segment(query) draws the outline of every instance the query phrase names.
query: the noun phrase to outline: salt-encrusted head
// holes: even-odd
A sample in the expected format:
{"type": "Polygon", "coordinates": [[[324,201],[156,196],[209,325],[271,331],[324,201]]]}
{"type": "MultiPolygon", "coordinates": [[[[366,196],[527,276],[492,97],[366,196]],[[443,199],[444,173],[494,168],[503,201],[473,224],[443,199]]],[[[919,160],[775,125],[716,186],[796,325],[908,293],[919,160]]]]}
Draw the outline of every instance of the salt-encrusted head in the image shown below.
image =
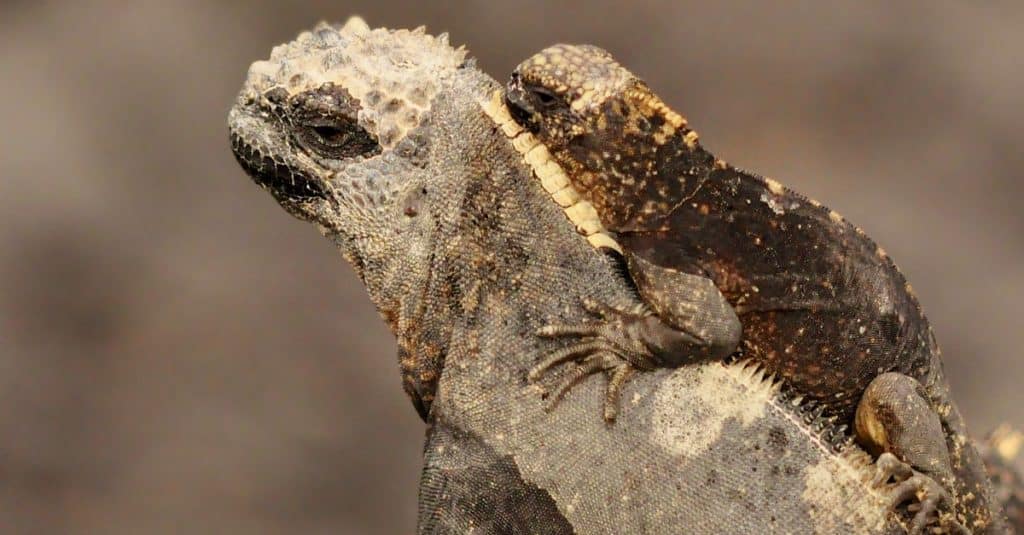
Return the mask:
{"type": "Polygon", "coordinates": [[[440,83],[465,61],[465,51],[449,47],[446,36],[433,37],[420,30],[369,29],[362,19],[354,18],[341,27],[322,23],[288,43],[275,47],[268,60],[253,63],[229,119],[231,143],[237,159],[256,182],[271,192],[288,211],[303,219],[321,220],[325,204],[345,203],[357,212],[379,206],[401,186],[394,178],[395,173],[382,173],[381,164],[400,165],[394,158],[412,160],[427,149],[428,140],[412,134],[430,120],[431,100],[438,94],[440,83]]]}

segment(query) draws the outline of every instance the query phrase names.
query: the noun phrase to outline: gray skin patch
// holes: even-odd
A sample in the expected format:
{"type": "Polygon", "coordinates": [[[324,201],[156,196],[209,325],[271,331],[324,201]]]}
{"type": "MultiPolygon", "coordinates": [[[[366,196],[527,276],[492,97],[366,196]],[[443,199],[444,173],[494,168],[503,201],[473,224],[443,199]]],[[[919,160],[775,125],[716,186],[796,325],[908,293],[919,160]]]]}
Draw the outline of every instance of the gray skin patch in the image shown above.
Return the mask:
{"type": "Polygon", "coordinates": [[[719,439],[726,423],[731,421],[744,428],[765,417],[765,412],[778,394],[777,386],[760,375],[755,378],[753,372],[742,378],[742,367],[709,367],[703,373],[702,381],[695,384],[684,382],[684,377],[672,376],[664,381],[655,393],[653,420],[659,424],[653,427],[653,432],[657,435],[654,441],[670,449],[671,453],[685,459],[705,454],[719,439]],[[707,411],[691,422],[676,421],[673,408],[676,404],[694,407],[715,407],[715,411],[707,411]],[[750,388],[750,385],[763,385],[763,388],[750,388]]]}
{"type": "Polygon", "coordinates": [[[538,533],[533,526],[543,526],[543,534],[566,535],[574,533],[573,527],[559,511],[552,497],[544,490],[523,480],[514,461],[509,456],[500,456],[481,439],[439,422],[431,426],[428,436],[428,446],[420,489],[419,533],[503,533],[513,535],[538,533]],[[482,487],[492,490],[485,493],[479,491],[482,487]]]}

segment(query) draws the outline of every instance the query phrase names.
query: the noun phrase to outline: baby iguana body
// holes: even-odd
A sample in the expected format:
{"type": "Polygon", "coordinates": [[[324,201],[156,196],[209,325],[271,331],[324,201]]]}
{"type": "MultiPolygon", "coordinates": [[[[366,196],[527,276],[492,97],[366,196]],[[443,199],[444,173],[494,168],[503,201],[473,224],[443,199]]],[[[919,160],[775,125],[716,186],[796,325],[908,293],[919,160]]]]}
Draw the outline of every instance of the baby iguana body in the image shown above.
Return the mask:
{"type": "Polygon", "coordinates": [[[556,364],[577,359],[583,362],[556,396],[589,372],[611,371],[605,414],[613,420],[619,390],[632,371],[729,355],[739,346],[739,355],[761,363],[784,379],[793,391],[844,422],[855,423],[857,439],[874,454],[883,454],[878,464],[880,479],[904,480],[897,501],[918,497],[923,502],[914,524],[919,530],[946,495],[935,481],[955,495],[957,517],[965,526],[987,525],[992,514],[982,465],[949,398],[934,336],[909,285],[882,249],[836,213],[772,181],[725,164],[699,145],[696,134],[643,83],[597,47],[559,45],[548,49],[521,64],[511,78],[506,98],[516,119],[543,142],[567,174],[573,193],[591,204],[605,231],[611,233],[640,295],[651,311],[627,311],[589,302],[587,308],[599,314],[604,322],[547,326],[540,333],[547,336],[581,336],[583,341],[554,353],[531,372],[535,380],[556,364]]]}

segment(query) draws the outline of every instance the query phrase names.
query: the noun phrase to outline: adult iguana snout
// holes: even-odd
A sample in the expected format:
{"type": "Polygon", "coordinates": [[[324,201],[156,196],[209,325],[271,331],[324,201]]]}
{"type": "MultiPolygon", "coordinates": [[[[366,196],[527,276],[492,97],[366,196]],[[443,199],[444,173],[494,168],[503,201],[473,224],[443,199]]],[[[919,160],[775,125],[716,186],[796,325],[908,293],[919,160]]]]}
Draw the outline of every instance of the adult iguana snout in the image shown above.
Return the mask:
{"type": "Polygon", "coordinates": [[[430,103],[440,90],[441,71],[453,71],[464,59],[464,52],[451,49],[444,40],[419,32],[415,39],[404,39],[387,32],[370,30],[361,19],[353,19],[340,29],[323,23],[290,43],[275,47],[268,60],[253,62],[228,121],[234,155],[258,185],[264,187],[293,215],[338,230],[355,230],[356,226],[340,225],[339,213],[360,220],[358,228],[364,229],[373,212],[393,208],[410,176],[423,166],[422,156],[429,148],[429,139],[415,134],[430,117],[430,103]],[[407,57],[405,62],[387,62],[389,57],[407,57]]]}

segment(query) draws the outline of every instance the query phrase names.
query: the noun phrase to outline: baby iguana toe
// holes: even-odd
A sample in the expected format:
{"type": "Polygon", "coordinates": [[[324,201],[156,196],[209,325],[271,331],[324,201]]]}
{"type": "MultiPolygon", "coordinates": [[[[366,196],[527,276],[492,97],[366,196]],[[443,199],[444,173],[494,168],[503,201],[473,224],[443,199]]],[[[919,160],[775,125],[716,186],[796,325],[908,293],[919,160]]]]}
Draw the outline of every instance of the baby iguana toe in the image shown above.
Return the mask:
{"type": "Polygon", "coordinates": [[[895,511],[905,506],[913,516],[909,531],[911,535],[923,533],[928,524],[937,523],[940,533],[970,533],[956,518],[948,514],[940,514],[940,505],[951,506],[952,500],[948,492],[933,479],[917,471],[891,453],[883,453],[877,460],[875,465],[876,473],[871,484],[877,487],[890,486],[890,507],[895,511]]]}
{"type": "Polygon", "coordinates": [[[688,354],[703,356],[700,352],[694,354],[693,349],[704,347],[701,340],[665,324],[644,306],[639,305],[630,310],[605,304],[589,298],[582,301],[583,306],[596,320],[571,324],[548,324],[536,331],[539,336],[550,338],[579,338],[575,342],[550,353],[529,371],[528,378],[536,383],[555,367],[568,362],[577,362],[577,367],[570,371],[553,394],[548,396],[552,408],[575,385],[590,375],[602,372],[610,373],[604,409],[604,418],[610,422],[615,420],[618,412],[618,402],[622,388],[634,371],[681,365],[679,359],[688,354]]]}
{"type": "MultiPolygon", "coordinates": [[[[597,318],[596,322],[565,325],[549,325],[540,329],[539,335],[549,337],[580,337],[582,341],[554,352],[535,367],[530,374],[533,379],[555,365],[597,352],[620,358],[631,370],[650,370],[660,367],[677,367],[687,363],[724,358],[734,352],[739,342],[741,326],[736,313],[713,282],[707,277],[657,265],[637,252],[626,252],[626,265],[645,303],[630,310],[613,307],[588,299],[583,300],[583,307],[597,318]]],[[[604,412],[606,420],[613,421],[617,410],[618,390],[626,379],[611,382],[604,412]]]]}

